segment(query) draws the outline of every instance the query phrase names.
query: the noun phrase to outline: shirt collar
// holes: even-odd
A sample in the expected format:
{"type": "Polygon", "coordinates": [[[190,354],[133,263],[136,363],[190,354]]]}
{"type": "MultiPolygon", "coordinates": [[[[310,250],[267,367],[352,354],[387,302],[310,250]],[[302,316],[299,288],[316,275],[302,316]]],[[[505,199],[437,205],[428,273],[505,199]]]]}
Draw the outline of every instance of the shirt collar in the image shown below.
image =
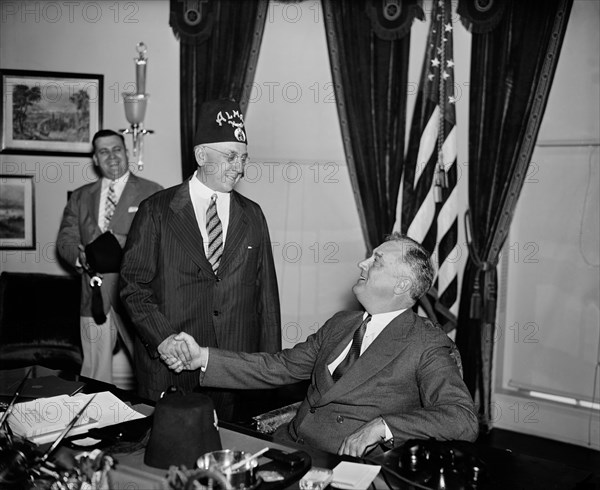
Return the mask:
{"type": "Polygon", "coordinates": [[[199,180],[199,178],[197,177],[198,171],[197,169],[190,181],[190,184],[194,190],[194,191],[200,198],[209,200],[213,194],[217,194],[218,199],[223,199],[221,198],[229,199],[231,193],[225,193],[218,191],[212,190],[199,180]]]}
{"type": "MultiPolygon", "coordinates": [[[[389,323],[395,318],[407,310],[405,309],[398,310],[372,315],[372,319],[371,321],[375,320],[379,323],[383,323],[387,325],[389,323]]],[[[363,315],[364,320],[368,314],[366,311],[363,315]]]]}
{"type": "MultiPolygon", "coordinates": [[[[118,186],[123,185],[126,183],[129,177],[130,173],[131,172],[127,171],[122,176],[114,180],[114,184],[118,186]]],[[[102,177],[102,185],[103,187],[107,187],[113,180],[105,177],[102,177]]]]}

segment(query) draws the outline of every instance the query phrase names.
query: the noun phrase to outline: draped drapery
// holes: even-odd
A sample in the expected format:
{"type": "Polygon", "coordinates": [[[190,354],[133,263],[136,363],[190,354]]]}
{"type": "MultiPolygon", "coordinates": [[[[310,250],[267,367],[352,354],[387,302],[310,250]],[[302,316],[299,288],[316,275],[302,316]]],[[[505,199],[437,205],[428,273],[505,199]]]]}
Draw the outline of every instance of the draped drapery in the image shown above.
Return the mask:
{"type": "Polygon", "coordinates": [[[365,0],[346,2],[323,0],[326,34],[336,101],[345,153],[361,224],[368,251],[378,245],[393,227],[404,152],[408,66],[410,42],[410,27],[415,16],[422,17],[422,11],[415,0],[404,0],[399,8],[395,8],[394,3],[377,0],[365,0]]]}
{"type": "Polygon", "coordinates": [[[216,2],[191,2],[187,0],[171,0],[170,15],[169,22],[180,42],[180,113],[181,135],[182,173],[183,180],[196,170],[196,163],[193,152],[193,140],[196,129],[196,121],[199,110],[204,101],[221,98],[235,99],[240,103],[241,109],[245,113],[251,90],[268,7],[268,0],[223,0],[216,2]]]}
{"type": "Polygon", "coordinates": [[[469,125],[469,206],[465,224],[469,249],[469,257],[464,274],[456,339],[463,361],[465,381],[478,406],[481,430],[485,433],[491,429],[492,354],[496,315],[497,264],[501,248],[508,234],[511,221],[533,151],[545,109],[565,33],[572,0],[546,0],[487,2],[487,17],[479,0],[460,0],[458,12],[472,30],[469,125]]]}

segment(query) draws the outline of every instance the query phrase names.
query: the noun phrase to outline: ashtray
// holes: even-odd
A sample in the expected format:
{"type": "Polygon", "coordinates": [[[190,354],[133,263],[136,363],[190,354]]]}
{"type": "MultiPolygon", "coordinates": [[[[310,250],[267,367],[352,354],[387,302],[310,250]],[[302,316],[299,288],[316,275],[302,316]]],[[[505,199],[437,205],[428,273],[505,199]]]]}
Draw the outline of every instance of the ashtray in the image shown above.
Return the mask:
{"type": "Polygon", "coordinates": [[[313,467],[305,474],[299,482],[299,486],[301,490],[322,490],[333,481],[333,471],[328,469],[313,467]]]}
{"type": "Polygon", "coordinates": [[[197,465],[200,470],[204,470],[215,471],[221,474],[231,487],[237,490],[249,490],[255,488],[258,483],[255,477],[254,472],[258,464],[256,459],[249,459],[244,464],[244,460],[252,454],[243,451],[223,450],[206,453],[197,459],[197,465]]]}

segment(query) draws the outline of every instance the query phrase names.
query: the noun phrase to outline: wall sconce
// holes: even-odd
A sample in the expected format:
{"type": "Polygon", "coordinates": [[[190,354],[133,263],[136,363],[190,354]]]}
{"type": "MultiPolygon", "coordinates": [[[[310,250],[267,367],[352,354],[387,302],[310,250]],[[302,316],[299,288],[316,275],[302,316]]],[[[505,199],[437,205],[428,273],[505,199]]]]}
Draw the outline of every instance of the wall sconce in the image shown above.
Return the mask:
{"type": "Polygon", "coordinates": [[[136,93],[122,93],[124,103],[126,119],[130,124],[129,128],[120,131],[124,134],[132,134],[133,142],[133,160],[138,164],[138,170],[143,170],[143,143],[145,135],[154,133],[154,131],[146,129],[143,126],[149,94],[145,93],[146,72],[147,62],[146,54],[147,50],[146,46],[143,42],[139,42],[136,47],[138,57],[134,59],[136,67],[136,93]]]}

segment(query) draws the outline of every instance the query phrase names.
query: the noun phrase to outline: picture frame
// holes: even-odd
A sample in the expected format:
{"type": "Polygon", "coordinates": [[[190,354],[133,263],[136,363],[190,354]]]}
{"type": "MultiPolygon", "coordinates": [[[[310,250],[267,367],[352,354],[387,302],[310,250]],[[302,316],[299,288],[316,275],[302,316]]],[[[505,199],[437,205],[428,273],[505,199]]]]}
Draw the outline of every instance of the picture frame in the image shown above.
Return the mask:
{"type": "Polygon", "coordinates": [[[32,175],[0,175],[0,249],[35,249],[35,213],[34,190],[34,181],[32,175]]]}
{"type": "Polygon", "coordinates": [[[0,145],[0,152],[11,154],[90,156],[91,151],[91,141],[95,132],[102,128],[103,110],[103,94],[104,76],[99,74],[80,74],[76,73],[1,69],[0,73],[2,92],[0,102],[2,118],[2,131],[0,145]]]}

